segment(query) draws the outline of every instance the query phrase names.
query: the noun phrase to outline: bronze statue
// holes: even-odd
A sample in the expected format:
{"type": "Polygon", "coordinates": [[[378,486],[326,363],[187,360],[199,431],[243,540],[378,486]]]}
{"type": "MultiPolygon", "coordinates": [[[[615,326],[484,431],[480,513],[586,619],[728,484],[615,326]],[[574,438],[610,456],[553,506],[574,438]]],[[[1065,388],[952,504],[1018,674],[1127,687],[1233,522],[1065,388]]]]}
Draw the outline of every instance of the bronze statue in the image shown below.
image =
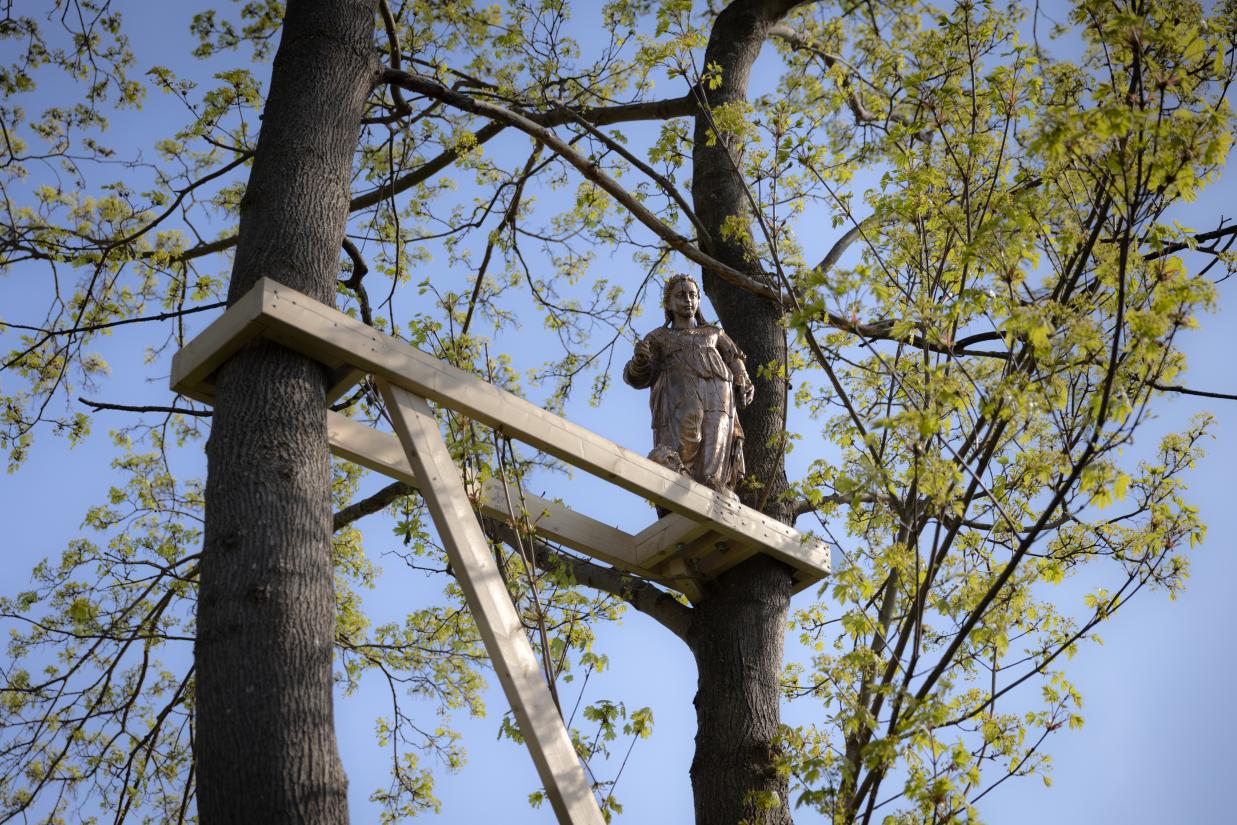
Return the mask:
{"type": "Polygon", "coordinates": [[[664,466],[686,474],[716,490],[733,493],[744,472],[743,435],[736,409],[750,403],[755,392],[745,367],[744,354],[719,326],[706,323],[701,313],[699,287],[689,275],[675,275],[666,283],[663,294],[666,323],[635,344],[635,354],[625,367],[623,377],[627,384],[638,389],[652,387],[650,402],[655,447],[648,457],[664,466]]]}

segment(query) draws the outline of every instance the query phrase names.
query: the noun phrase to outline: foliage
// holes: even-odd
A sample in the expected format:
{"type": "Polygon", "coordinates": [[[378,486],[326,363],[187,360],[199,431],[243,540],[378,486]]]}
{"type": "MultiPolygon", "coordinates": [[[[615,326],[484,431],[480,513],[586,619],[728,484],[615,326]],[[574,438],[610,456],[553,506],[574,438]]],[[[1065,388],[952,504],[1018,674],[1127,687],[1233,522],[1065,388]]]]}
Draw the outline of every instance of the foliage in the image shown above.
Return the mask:
{"type": "MultiPolygon", "coordinates": [[[[1081,700],[1062,665],[1140,590],[1179,591],[1203,528],[1182,492],[1209,425],[1202,419],[1137,462],[1127,452],[1155,396],[1186,369],[1174,338],[1215,301],[1211,265],[1232,268],[1232,226],[1203,237],[1172,222],[1170,210],[1215,178],[1231,147],[1235,8],[1175,0],[1113,4],[1079,0],[1045,41],[1040,17],[1001,3],[806,4],[773,29],[762,89],[744,102],[708,105],[726,70],[701,60],[717,11],[674,0],[611,0],[594,21],[571,21],[567,2],[414,2],[396,7],[399,60],[415,83],[377,86],[359,147],[339,304],[375,326],[559,411],[583,390],[596,404],[659,279],[686,266],[672,236],[707,254],[709,233],[748,240],[766,280],[749,287],[780,302],[788,357],[752,369],[783,379],[796,408],[780,437],[784,448],[808,453],[788,503],[837,546],[837,571],[817,600],[795,602],[794,630],[813,655],[785,666],[785,696],[816,707],[813,724],[784,728],[776,767],[792,780],[795,801],[838,822],[975,820],[975,802],[1009,775],[1048,774],[1047,734],[1081,724],[1081,700]],[[752,212],[703,228],[686,197],[696,107],[743,177],[752,212]],[[535,367],[499,352],[518,336],[535,335],[552,355],[535,367]],[[470,114],[437,88],[524,118],[529,127],[470,114]],[[1058,594],[1077,575],[1090,586],[1080,605],[1058,594]],[[818,240],[831,220],[833,250],[818,240]]],[[[141,321],[152,365],[185,342],[197,318],[219,306],[245,171],[255,149],[266,67],[277,39],[281,4],[256,2],[197,13],[190,27],[197,64],[149,68],[140,80],[127,17],[100,0],[55,0],[42,16],[0,20],[8,57],[0,75],[6,163],[0,264],[10,278],[31,272],[49,285],[40,320],[6,321],[1,441],[13,471],[32,456],[40,429],[82,439],[94,420],[71,399],[108,379],[100,343],[115,330],[141,321]],[[142,106],[169,118],[150,146],[117,137],[106,125],[142,106]],[[27,112],[44,87],[75,103],[27,112]]],[[[193,812],[191,641],[201,485],[172,471],[203,435],[201,409],[181,398],[118,435],[117,487],[84,521],[91,534],[34,570],[33,588],[0,601],[0,615],[14,627],[0,689],[0,815],[62,816],[82,798],[121,819],[183,820],[193,812]]],[[[397,488],[359,501],[360,469],[340,463],[335,476],[339,683],[346,693],[371,678],[391,688],[375,734],[391,754],[391,780],[371,796],[388,821],[437,807],[427,753],[450,770],[464,761],[450,712],[482,713],[484,653],[417,497],[397,488]],[[394,518],[398,567],[432,576],[441,601],[387,622],[366,617],[363,593],[380,575],[353,520],[383,508],[394,518]]],[[[578,586],[580,561],[527,535],[519,550],[495,546],[535,645],[561,688],[606,666],[593,627],[623,615],[622,590],[578,586]]],[[[596,768],[650,733],[652,712],[597,696],[573,719],[578,746],[596,768]]],[[[520,456],[482,427],[448,419],[450,442],[475,479],[556,471],[543,456],[520,456]]],[[[340,409],[376,421],[380,402],[362,386],[340,409]]],[[[612,778],[598,783],[607,810],[621,813],[612,778]]],[[[392,42],[379,22],[374,46],[386,55],[392,42]]]]}

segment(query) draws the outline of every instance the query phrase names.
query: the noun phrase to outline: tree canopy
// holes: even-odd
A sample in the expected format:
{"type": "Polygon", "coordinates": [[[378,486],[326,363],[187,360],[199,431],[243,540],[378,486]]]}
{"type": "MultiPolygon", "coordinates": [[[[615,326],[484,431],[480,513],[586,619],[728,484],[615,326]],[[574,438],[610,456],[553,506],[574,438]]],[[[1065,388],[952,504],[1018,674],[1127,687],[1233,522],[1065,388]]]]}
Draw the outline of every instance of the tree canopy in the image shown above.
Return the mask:
{"type": "MultiPolygon", "coordinates": [[[[833,578],[791,602],[776,563],[735,569],[697,606],[552,545],[527,522],[489,525],[498,557],[608,811],[621,814],[620,776],[630,744],[653,730],[652,711],[587,693],[588,678],[608,665],[595,629],[634,608],[686,641],[700,668],[698,758],[751,762],[737,805],[759,821],[784,822],[798,809],[838,822],[976,821],[975,802],[1009,777],[1047,774],[1049,734],[1083,722],[1065,662],[1142,591],[1180,591],[1203,526],[1183,490],[1211,422],[1203,418],[1150,449],[1133,441],[1163,394],[1186,390],[1179,336],[1216,302],[1216,284],[1232,273],[1237,225],[1180,226],[1173,211],[1215,180],[1231,149],[1230,85],[1237,69],[1237,6],[1176,0],[1084,1],[1051,9],[993,2],[928,3],[618,0],[593,8],[557,1],[380,3],[375,6],[371,90],[359,124],[335,302],[370,325],[559,412],[607,402],[634,339],[659,321],[660,284],[675,271],[699,272],[714,313],[747,352],[758,400],[744,415],[749,455],[743,502],[825,537],[835,549],[833,578]],[[763,629],[752,638],[772,659],[757,666],[775,717],[735,751],[709,714],[723,614],[750,582],[763,629]],[[779,724],[778,699],[804,707],[805,724],[779,724]],[[1081,599],[1058,596],[1066,578],[1086,583],[1081,599]],[[808,653],[782,662],[786,632],[808,653]]],[[[0,817],[63,818],[83,805],[121,821],[189,819],[195,812],[195,623],[205,493],[197,456],[210,432],[210,408],[139,388],[117,398],[102,351],[110,334],[140,327],[149,378],[162,382],[170,355],[225,304],[237,235],[286,8],[273,0],[204,9],[191,17],[192,54],[160,66],[143,62],[139,9],[103,0],[52,0],[41,10],[7,8],[3,21],[0,268],[35,294],[4,309],[0,439],[12,473],[37,460],[43,438],[83,439],[100,421],[115,427],[114,488],[84,515],[88,531],[0,599],[10,636],[0,679],[0,817]]],[[[451,714],[482,713],[486,657],[416,491],[396,483],[377,489],[354,464],[333,464],[334,676],[343,695],[368,679],[390,686],[376,734],[391,756],[387,778],[353,777],[388,820],[435,809],[434,772],[465,760],[451,714]],[[389,543],[361,531],[362,517],[387,512],[401,548],[381,564],[428,577],[440,595],[391,622],[367,617],[364,594],[389,543]]],[[[450,443],[472,478],[521,479],[568,498],[561,466],[484,428],[444,413],[450,443]]],[[[368,423],[382,421],[381,399],[365,384],[333,406],[368,423]]]]}

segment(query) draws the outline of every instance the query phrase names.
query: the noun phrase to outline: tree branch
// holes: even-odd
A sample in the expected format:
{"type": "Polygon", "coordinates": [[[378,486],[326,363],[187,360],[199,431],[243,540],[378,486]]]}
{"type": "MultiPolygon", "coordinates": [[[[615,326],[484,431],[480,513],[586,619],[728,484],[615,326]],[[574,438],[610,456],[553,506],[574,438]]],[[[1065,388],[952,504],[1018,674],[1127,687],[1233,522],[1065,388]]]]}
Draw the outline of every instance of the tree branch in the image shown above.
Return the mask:
{"type": "Polygon", "coordinates": [[[871,341],[878,340],[896,341],[915,348],[923,348],[935,353],[959,356],[972,356],[985,357],[1008,361],[1011,356],[1009,352],[984,350],[968,350],[965,345],[980,340],[990,340],[987,333],[965,339],[952,345],[930,340],[919,334],[900,336],[891,334],[895,321],[887,320],[865,323],[852,320],[832,312],[826,312],[824,321],[831,327],[863,337],[871,341]]]}
{"type": "Polygon", "coordinates": [[[1200,248],[1199,244],[1229,236],[1237,235],[1237,224],[1193,235],[1191,241],[1168,244],[1160,249],[1143,256],[1145,260],[1153,260],[1185,250],[1211,252],[1217,252],[1216,247],[1200,248]]]}
{"type": "Polygon", "coordinates": [[[705,249],[710,248],[710,234],[680,191],[664,176],[659,173],[620,143],[607,135],[595,126],[569,109],[564,109],[572,116],[573,120],[579,124],[593,136],[656,182],[675,202],[694,226],[701,246],[705,249]]]}
{"type": "MultiPolygon", "coordinates": [[[[397,25],[387,0],[380,0],[379,6],[389,44],[389,59],[391,67],[397,70],[402,68],[401,55],[397,25]]],[[[404,99],[401,90],[397,87],[392,87],[392,97],[395,109],[388,116],[373,118],[362,118],[362,124],[381,124],[392,123],[411,113],[412,109],[404,99]]]]}
{"type": "Polygon", "coordinates": [[[357,297],[363,322],[370,327],[374,326],[370,302],[362,281],[369,270],[368,266],[356,245],[346,235],[342,241],[342,247],[352,262],[353,268],[351,276],[346,280],[339,282],[346,288],[352,290],[357,297]]]}
{"type": "Polygon", "coordinates": [[[0,369],[9,369],[30,353],[36,350],[53,337],[96,331],[129,324],[151,321],[161,321],[222,307],[225,302],[216,303],[148,316],[126,319],[98,324],[78,326],[67,329],[51,330],[36,327],[10,323],[0,320],[0,328],[6,327],[41,333],[42,337],[22,351],[5,362],[0,369]]]}
{"type": "Polygon", "coordinates": [[[705,253],[654,215],[634,196],[550,130],[521,113],[483,101],[444,86],[433,79],[420,75],[388,70],[382,73],[381,81],[401,85],[406,89],[444,102],[458,109],[482,116],[514,127],[544,144],[575,168],[587,179],[612,196],[637,219],[674,250],[735,286],[775,302],[780,302],[781,297],[777,290],[754,279],[705,253]]]}
{"type": "Polygon", "coordinates": [[[214,413],[210,410],[199,410],[169,406],[160,406],[156,405],[146,406],[136,406],[94,401],[83,397],[78,397],[79,402],[91,407],[95,412],[102,410],[111,410],[131,412],[165,412],[197,417],[211,417],[214,413]]]}
{"type": "Polygon", "coordinates": [[[837,263],[841,257],[857,239],[863,236],[865,232],[877,224],[876,215],[871,215],[853,226],[840,238],[834,244],[822,260],[814,267],[814,271],[822,275],[827,274],[837,263]]]}
{"type": "Polygon", "coordinates": [[[396,481],[389,484],[370,496],[359,500],[336,512],[333,516],[333,532],[337,532],[352,523],[364,517],[380,511],[398,499],[416,493],[416,488],[403,482],[396,481]]]}
{"type": "MultiPolygon", "coordinates": [[[[659,120],[688,116],[695,110],[695,100],[690,94],[679,98],[583,109],[570,111],[598,126],[634,121],[659,120]]],[[[456,161],[460,156],[460,149],[453,148],[444,151],[414,170],[383,185],[354,197],[349,204],[350,213],[371,207],[424,182],[456,161]]],[[[231,248],[238,242],[235,234],[189,249],[174,260],[181,262],[191,260],[231,248]]],[[[481,146],[508,127],[506,123],[491,122],[475,132],[472,146],[481,146]]],[[[544,126],[562,125],[569,118],[562,111],[527,115],[530,120],[544,126]]]]}
{"type": "Polygon", "coordinates": [[[822,505],[831,504],[842,504],[852,506],[861,503],[871,503],[877,501],[881,497],[868,493],[856,492],[845,494],[832,494],[822,497],[816,504],[806,498],[796,500],[793,505],[791,513],[795,518],[818,510],[822,505]]]}
{"type": "MultiPolygon", "coordinates": [[[[875,90],[876,86],[862,77],[844,58],[823,49],[803,34],[784,23],[780,23],[769,29],[769,35],[783,41],[793,49],[807,51],[820,57],[828,70],[839,64],[847,71],[847,80],[851,77],[859,78],[866,85],[875,90]]],[[[867,109],[858,94],[848,88],[846,92],[848,105],[856,121],[861,124],[891,121],[904,126],[914,126],[915,120],[891,109],[883,118],[867,109]]],[[[927,142],[931,140],[932,134],[929,130],[922,130],[915,133],[915,137],[922,141],[927,142]]]]}
{"type": "Polygon", "coordinates": [[[174,311],[98,324],[81,326],[68,329],[50,330],[38,327],[16,324],[0,320],[0,328],[7,327],[21,330],[42,333],[47,338],[63,335],[85,333],[130,324],[151,321],[161,321],[218,308],[225,306],[225,302],[216,302],[210,304],[174,311]]]}
{"type": "Polygon", "coordinates": [[[1167,385],[1152,381],[1148,384],[1157,390],[1195,396],[1226,400],[1237,400],[1237,394],[1223,393],[1193,389],[1177,385],[1167,385]]]}

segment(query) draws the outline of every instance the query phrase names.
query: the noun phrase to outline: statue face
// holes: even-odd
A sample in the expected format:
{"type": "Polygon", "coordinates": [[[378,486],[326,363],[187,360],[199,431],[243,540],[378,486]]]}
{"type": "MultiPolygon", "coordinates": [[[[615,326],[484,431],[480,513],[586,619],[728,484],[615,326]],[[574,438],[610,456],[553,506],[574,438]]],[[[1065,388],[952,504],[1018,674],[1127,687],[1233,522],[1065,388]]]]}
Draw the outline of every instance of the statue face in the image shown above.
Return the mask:
{"type": "Polygon", "coordinates": [[[676,320],[689,321],[693,319],[700,304],[699,294],[696,286],[691,280],[683,280],[675,284],[669,296],[669,307],[676,320]]]}

